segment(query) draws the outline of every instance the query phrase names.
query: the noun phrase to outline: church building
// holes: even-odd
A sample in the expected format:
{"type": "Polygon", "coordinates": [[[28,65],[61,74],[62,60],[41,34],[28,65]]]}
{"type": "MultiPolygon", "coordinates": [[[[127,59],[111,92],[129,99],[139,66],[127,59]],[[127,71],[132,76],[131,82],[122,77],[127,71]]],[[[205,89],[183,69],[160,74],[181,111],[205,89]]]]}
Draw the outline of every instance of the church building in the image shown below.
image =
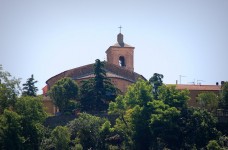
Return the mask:
{"type": "MultiPolygon", "coordinates": [[[[134,71],[134,47],[124,43],[124,37],[122,33],[120,32],[117,36],[117,43],[111,46],[106,50],[107,60],[105,64],[104,68],[106,72],[106,76],[111,79],[112,83],[122,92],[125,93],[127,90],[128,86],[134,83],[140,78],[146,80],[143,76],[135,72],[134,71]]],[[[47,109],[47,112],[51,114],[55,114],[57,110],[53,103],[47,95],[48,90],[50,90],[53,85],[59,80],[65,77],[69,77],[76,81],[79,85],[82,80],[86,80],[94,77],[94,67],[93,69],[94,64],[89,64],[83,66],[68,70],[62,72],[50,78],[46,81],[46,85],[43,89],[44,100],[43,101],[44,105],[47,109]]]]}

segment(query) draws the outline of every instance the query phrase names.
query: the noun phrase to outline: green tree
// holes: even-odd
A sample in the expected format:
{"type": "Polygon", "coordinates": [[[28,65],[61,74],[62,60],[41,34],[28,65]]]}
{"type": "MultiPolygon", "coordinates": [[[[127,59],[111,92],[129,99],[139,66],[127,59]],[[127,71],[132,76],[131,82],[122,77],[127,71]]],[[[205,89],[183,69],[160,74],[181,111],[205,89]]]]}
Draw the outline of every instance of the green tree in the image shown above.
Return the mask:
{"type": "Polygon", "coordinates": [[[108,149],[109,144],[107,142],[109,138],[110,141],[110,136],[112,137],[114,136],[111,136],[114,131],[112,127],[111,129],[111,125],[110,121],[106,120],[108,121],[106,121],[102,124],[103,125],[99,127],[99,132],[101,141],[99,145],[99,149],[104,149],[102,150],[107,149],[108,149]]]}
{"type": "Polygon", "coordinates": [[[178,149],[184,148],[191,149],[195,146],[199,148],[206,146],[207,142],[212,139],[217,137],[218,131],[215,129],[216,121],[213,115],[204,110],[196,109],[187,107],[187,101],[189,98],[189,91],[185,90],[178,90],[173,86],[168,86],[162,85],[159,90],[159,99],[167,105],[171,108],[167,108],[160,113],[163,114],[167,110],[171,109],[172,111],[176,109],[180,112],[178,113],[170,113],[170,117],[163,116],[159,119],[161,124],[155,125],[162,130],[158,131],[159,135],[163,133],[164,137],[159,137],[160,143],[165,143],[168,148],[175,149],[175,147],[178,149]],[[164,126],[164,128],[160,128],[168,119],[172,119],[167,122],[172,124],[164,126]]]}
{"type": "Polygon", "coordinates": [[[114,127],[115,130],[124,140],[122,147],[124,149],[167,149],[191,149],[195,148],[199,149],[205,147],[210,140],[218,138],[218,132],[215,127],[216,123],[215,119],[211,114],[204,110],[196,109],[187,107],[187,100],[189,99],[187,90],[181,91],[175,89],[175,86],[168,86],[162,85],[159,90],[158,100],[153,99],[151,84],[142,80],[138,80],[135,84],[131,85],[125,95],[117,97],[116,101],[109,104],[109,113],[117,115],[116,123],[114,127]]]}
{"type": "Polygon", "coordinates": [[[208,111],[213,112],[217,109],[218,105],[218,95],[214,94],[216,93],[210,92],[203,92],[205,93],[201,93],[197,96],[196,100],[197,98],[197,103],[199,104],[201,108],[207,109],[208,111]]]}
{"type": "Polygon", "coordinates": [[[21,118],[24,119],[28,122],[33,123],[43,123],[43,122],[46,118],[47,115],[44,109],[42,102],[42,97],[37,97],[25,96],[21,96],[17,101],[15,105],[15,112],[16,112],[23,117],[21,118]]]}
{"type": "Polygon", "coordinates": [[[25,140],[25,139],[22,133],[23,127],[21,124],[21,116],[14,112],[10,110],[5,109],[3,114],[0,117],[0,149],[11,150],[18,150],[23,149],[23,144],[25,140]]]}
{"type": "Polygon", "coordinates": [[[180,111],[176,109],[178,108],[172,107],[171,107],[168,105],[163,103],[163,101],[158,100],[150,103],[150,107],[152,111],[153,109],[150,119],[150,129],[152,136],[151,141],[151,146],[155,149],[162,149],[166,148],[175,149],[180,149],[180,143],[181,145],[180,138],[180,133],[178,123],[177,123],[180,116],[180,111]]]}
{"type": "Polygon", "coordinates": [[[217,120],[216,119],[212,114],[205,110],[203,110],[199,108],[187,108],[189,109],[182,110],[181,115],[178,121],[179,127],[179,129],[181,133],[181,137],[179,142],[182,143],[182,147],[189,149],[193,148],[194,144],[197,149],[199,149],[205,147],[210,140],[217,139],[219,134],[216,128],[216,124],[217,120]]]}
{"type": "Polygon", "coordinates": [[[223,150],[228,149],[228,136],[223,135],[221,136],[220,136],[218,140],[217,140],[222,149],[223,150]]]}
{"type": "Polygon", "coordinates": [[[153,94],[155,99],[159,99],[158,98],[159,87],[163,84],[162,78],[163,79],[164,76],[163,75],[158,73],[154,73],[154,74],[149,80],[149,81],[153,86],[153,94]]]}
{"type": "Polygon", "coordinates": [[[32,74],[30,78],[27,79],[26,83],[23,84],[23,90],[22,95],[25,96],[36,96],[36,91],[37,93],[38,89],[35,85],[35,83],[39,82],[37,81],[35,81],[33,74],[32,74]]]}
{"type": "Polygon", "coordinates": [[[151,138],[151,134],[149,126],[149,121],[151,113],[149,106],[149,103],[153,101],[152,89],[152,85],[148,82],[143,80],[139,80],[134,84],[131,85],[128,89],[124,96],[118,96],[116,100],[116,102],[111,102],[109,106],[109,113],[111,114],[115,114],[119,116],[116,121],[115,130],[125,139],[124,142],[124,148],[129,149],[148,149],[150,146],[151,138]]]}
{"type": "Polygon", "coordinates": [[[68,107],[70,100],[75,100],[77,98],[78,94],[78,85],[70,78],[64,78],[56,82],[54,86],[53,86],[49,92],[49,94],[54,103],[59,109],[60,112],[65,112],[67,107],[68,107]]]}
{"type": "Polygon", "coordinates": [[[82,82],[81,91],[81,101],[82,109],[86,111],[92,111],[90,110],[100,111],[107,110],[109,102],[114,100],[116,97],[118,91],[111,82],[106,76],[106,73],[104,69],[104,62],[101,62],[98,58],[95,62],[94,67],[94,73],[95,77],[86,81],[84,81],[82,82]]]}
{"type": "Polygon", "coordinates": [[[42,125],[46,117],[46,113],[44,110],[42,103],[42,97],[37,97],[25,96],[21,96],[17,101],[15,105],[15,112],[21,116],[21,125],[23,128],[22,133],[25,138],[24,144],[24,149],[31,149],[38,150],[43,137],[43,125],[42,125]]]}
{"type": "Polygon", "coordinates": [[[217,141],[216,140],[213,140],[209,141],[209,142],[207,146],[207,150],[222,150],[217,141]]]}
{"type": "Polygon", "coordinates": [[[44,127],[42,132],[44,133],[42,139],[42,140],[39,147],[40,150],[52,150],[56,147],[55,146],[51,137],[51,132],[54,130],[48,127],[44,127]]]}
{"type": "Polygon", "coordinates": [[[94,90],[93,86],[94,88],[94,81],[93,79],[89,79],[89,80],[82,81],[82,85],[80,87],[80,98],[81,108],[83,111],[96,110],[96,101],[94,97],[95,93],[94,90]]]}
{"type": "MultiPolygon", "coordinates": [[[[80,143],[83,147],[83,149],[98,149],[98,148],[101,144],[102,140],[101,139],[100,132],[105,130],[101,130],[102,126],[107,120],[85,113],[81,113],[80,115],[79,113],[79,117],[72,121],[67,125],[70,130],[71,133],[73,138],[78,138],[80,141],[80,143]]],[[[103,142],[105,142],[104,140],[103,142]]]]}
{"type": "Polygon", "coordinates": [[[12,77],[10,73],[3,70],[2,66],[0,64],[0,114],[3,113],[4,109],[9,108],[14,106],[16,102],[18,94],[20,93],[20,88],[19,83],[20,85],[20,79],[16,79],[15,77],[12,77]]]}
{"type": "Polygon", "coordinates": [[[70,133],[67,127],[59,126],[57,126],[51,133],[51,138],[54,145],[54,148],[57,150],[67,150],[69,149],[70,137],[70,133]]]}
{"type": "Polygon", "coordinates": [[[115,101],[116,102],[110,102],[108,112],[110,115],[117,115],[121,121],[123,121],[127,127],[127,122],[125,121],[124,116],[126,112],[127,108],[126,101],[124,100],[124,96],[122,95],[118,95],[118,96],[115,101]]]}
{"type": "Polygon", "coordinates": [[[187,100],[189,99],[188,95],[188,91],[185,90],[181,91],[177,90],[174,86],[169,86],[163,85],[159,87],[158,100],[149,103],[151,112],[150,121],[150,129],[152,136],[152,141],[151,146],[156,149],[170,148],[173,149],[180,149],[181,147],[180,136],[181,138],[181,132],[179,129],[178,120],[181,116],[181,110],[185,110],[187,107],[187,100]]]}
{"type": "Polygon", "coordinates": [[[222,102],[224,107],[227,108],[228,108],[228,82],[224,82],[224,84],[222,86],[222,94],[221,92],[222,98],[222,102]]]}
{"type": "Polygon", "coordinates": [[[215,127],[216,127],[216,120],[213,115],[204,110],[197,109],[193,108],[187,108],[185,104],[188,98],[188,91],[178,91],[172,88],[174,87],[161,86],[159,97],[162,99],[160,100],[150,102],[151,108],[153,110],[151,115],[150,126],[152,134],[152,147],[156,149],[164,148],[177,149],[193,149],[194,146],[198,149],[205,147],[209,140],[216,139],[218,136],[218,132],[215,127]]]}
{"type": "Polygon", "coordinates": [[[169,86],[163,85],[159,88],[159,92],[158,99],[163,101],[163,102],[171,107],[175,107],[179,109],[186,109],[187,107],[187,102],[189,99],[189,91],[187,90],[177,90],[175,86],[169,86]]]}

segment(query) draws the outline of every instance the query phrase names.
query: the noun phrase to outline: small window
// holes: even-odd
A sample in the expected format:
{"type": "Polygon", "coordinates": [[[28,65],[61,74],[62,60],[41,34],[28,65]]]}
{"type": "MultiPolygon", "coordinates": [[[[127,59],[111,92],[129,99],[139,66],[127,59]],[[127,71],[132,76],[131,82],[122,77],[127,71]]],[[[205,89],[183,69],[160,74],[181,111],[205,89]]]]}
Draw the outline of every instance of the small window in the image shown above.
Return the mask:
{"type": "Polygon", "coordinates": [[[119,59],[119,64],[121,67],[125,67],[126,66],[125,62],[125,58],[122,56],[120,56],[119,59]]]}

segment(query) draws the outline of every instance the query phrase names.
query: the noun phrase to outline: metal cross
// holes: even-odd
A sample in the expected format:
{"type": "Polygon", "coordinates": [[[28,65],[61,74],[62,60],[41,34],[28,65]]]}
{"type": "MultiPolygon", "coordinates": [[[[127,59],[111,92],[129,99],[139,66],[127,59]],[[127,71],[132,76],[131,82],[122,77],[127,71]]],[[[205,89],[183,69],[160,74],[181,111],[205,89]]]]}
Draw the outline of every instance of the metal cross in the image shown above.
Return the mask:
{"type": "Polygon", "coordinates": [[[119,26],[121,27],[117,27],[120,28],[120,34],[121,32],[121,28],[123,27],[119,26]]]}

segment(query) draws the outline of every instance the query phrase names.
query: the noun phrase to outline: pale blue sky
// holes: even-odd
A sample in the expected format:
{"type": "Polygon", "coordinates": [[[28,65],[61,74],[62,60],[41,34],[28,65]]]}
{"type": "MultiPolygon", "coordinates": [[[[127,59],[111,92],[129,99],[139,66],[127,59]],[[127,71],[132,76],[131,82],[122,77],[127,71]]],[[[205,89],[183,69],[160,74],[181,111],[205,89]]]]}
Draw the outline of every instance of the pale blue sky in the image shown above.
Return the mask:
{"type": "Polygon", "coordinates": [[[33,74],[35,79],[39,81],[37,85],[40,91],[45,85],[46,80],[55,75],[66,70],[92,63],[98,58],[102,60],[106,59],[105,50],[116,42],[116,37],[119,32],[118,26],[123,26],[124,41],[129,44],[135,47],[135,71],[141,74],[148,79],[156,72],[163,74],[165,83],[174,83],[179,79],[179,75],[186,75],[182,79],[182,83],[186,84],[195,80],[204,80],[203,84],[214,84],[223,80],[228,81],[228,51],[228,0],[133,0],[53,0],[0,0],[0,62],[5,70],[9,71],[13,76],[22,78],[22,84],[33,74]]]}

